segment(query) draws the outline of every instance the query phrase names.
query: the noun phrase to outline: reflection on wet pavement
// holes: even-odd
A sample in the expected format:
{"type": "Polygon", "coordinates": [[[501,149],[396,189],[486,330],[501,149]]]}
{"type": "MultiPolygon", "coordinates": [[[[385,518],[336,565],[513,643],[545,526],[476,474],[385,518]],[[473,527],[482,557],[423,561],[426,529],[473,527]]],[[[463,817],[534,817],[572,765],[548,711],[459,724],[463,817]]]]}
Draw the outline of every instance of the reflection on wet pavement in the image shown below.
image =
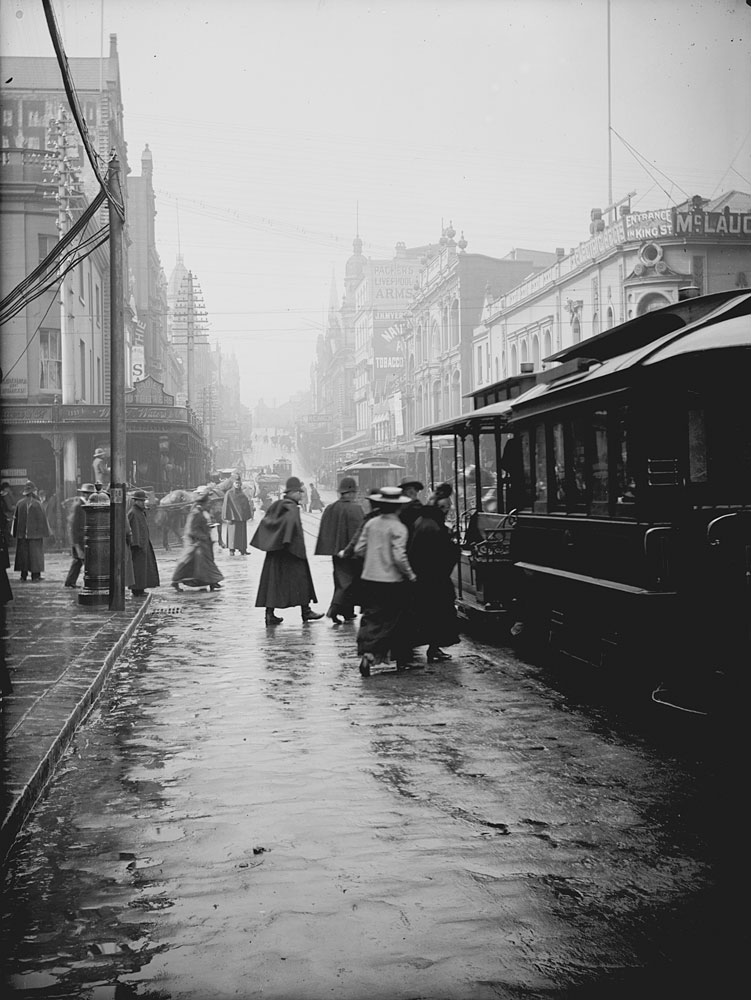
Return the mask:
{"type": "MultiPolygon", "coordinates": [[[[156,592],[151,612],[77,738],[9,862],[3,928],[11,987],[18,995],[46,997],[341,998],[390,1000],[570,997],[591,986],[591,997],[620,997],[619,987],[684,979],[681,970],[717,916],[711,844],[700,831],[687,831],[680,807],[706,796],[707,769],[671,759],[570,705],[535,668],[465,638],[450,663],[362,679],[358,674],[354,625],[301,624],[297,609],[283,610],[284,624],[268,631],[254,602],[262,556],[233,561],[221,554],[226,586],[216,594],[156,592]]],[[[311,559],[322,610],[330,588],[330,560],[311,559]]]]}

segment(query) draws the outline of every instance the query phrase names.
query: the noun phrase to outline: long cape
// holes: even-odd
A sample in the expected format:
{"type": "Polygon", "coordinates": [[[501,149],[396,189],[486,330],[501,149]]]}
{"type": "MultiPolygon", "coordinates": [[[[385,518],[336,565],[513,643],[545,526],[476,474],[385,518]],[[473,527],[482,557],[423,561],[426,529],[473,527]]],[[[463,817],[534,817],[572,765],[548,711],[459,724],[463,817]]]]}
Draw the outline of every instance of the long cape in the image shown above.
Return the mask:
{"type": "Polygon", "coordinates": [[[359,530],[364,518],[364,514],[360,504],[354,501],[338,500],[324,509],[321,517],[315,551],[315,555],[335,555],[346,547],[359,530]]]}
{"type": "Polygon", "coordinates": [[[286,497],[272,503],[261,520],[250,542],[251,546],[266,552],[272,552],[284,549],[300,559],[306,559],[304,536],[297,502],[286,497]]]}

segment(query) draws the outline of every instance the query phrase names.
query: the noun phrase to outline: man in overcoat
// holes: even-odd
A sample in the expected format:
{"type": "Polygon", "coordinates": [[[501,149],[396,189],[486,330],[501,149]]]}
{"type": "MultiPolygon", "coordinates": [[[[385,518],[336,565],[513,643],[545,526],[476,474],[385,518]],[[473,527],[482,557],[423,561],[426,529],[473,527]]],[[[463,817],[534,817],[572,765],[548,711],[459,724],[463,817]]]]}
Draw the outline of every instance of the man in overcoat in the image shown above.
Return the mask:
{"type": "Polygon", "coordinates": [[[355,618],[353,587],[358,579],[362,561],[353,557],[344,557],[340,554],[358,534],[364,519],[363,507],[356,501],[357,485],[353,477],[344,477],[339,484],[339,499],[325,508],[322,513],[315,551],[315,555],[331,555],[333,564],[334,593],[327,614],[336,625],[355,618]]]}
{"type": "Polygon", "coordinates": [[[311,602],[318,602],[307,558],[299,505],[302,494],[302,482],[296,477],[289,477],[286,482],[283,497],[270,505],[251,540],[250,544],[266,553],[255,606],[265,608],[265,622],[267,626],[278,625],[284,620],[274,614],[275,608],[300,606],[303,623],[323,618],[323,613],[316,613],[310,607],[311,602]]]}
{"type": "Polygon", "coordinates": [[[222,510],[222,520],[227,523],[226,540],[226,545],[232,557],[237,549],[243,557],[247,554],[248,537],[247,532],[247,521],[252,518],[253,513],[250,501],[243,491],[240,477],[234,477],[231,486],[224,495],[222,510]]]}
{"type": "Polygon", "coordinates": [[[44,567],[44,539],[52,534],[42,505],[39,499],[36,487],[31,481],[27,481],[21,498],[16,505],[11,530],[17,541],[14,569],[20,572],[20,580],[26,582],[30,573],[32,582],[41,580],[44,567]]]}
{"type": "Polygon", "coordinates": [[[68,510],[67,524],[70,543],[72,560],[64,585],[68,588],[75,588],[84,563],[85,553],[85,515],[84,506],[89,496],[95,492],[95,486],[91,483],[85,483],[76,490],[76,495],[70,503],[68,510]]]}
{"type": "Polygon", "coordinates": [[[146,507],[148,496],[144,490],[138,489],[132,493],[132,503],[127,515],[130,534],[130,549],[133,571],[133,579],[131,590],[134,597],[144,596],[147,588],[159,587],[160,581],[156,558],[150,538],[146,507]]]}
{"type": "Polygon", "coordinates": [[[420,481],[414,478],[407,477],[402,480],[399,485],[404,496],[408,497],[410,502],[403,507],[400,512],[400,518],[407,527],[410,541],[411,540],[416,520],[423,514],[423,505],[419,498],[419,494],[424,488],[424,484],[420,481]]]}

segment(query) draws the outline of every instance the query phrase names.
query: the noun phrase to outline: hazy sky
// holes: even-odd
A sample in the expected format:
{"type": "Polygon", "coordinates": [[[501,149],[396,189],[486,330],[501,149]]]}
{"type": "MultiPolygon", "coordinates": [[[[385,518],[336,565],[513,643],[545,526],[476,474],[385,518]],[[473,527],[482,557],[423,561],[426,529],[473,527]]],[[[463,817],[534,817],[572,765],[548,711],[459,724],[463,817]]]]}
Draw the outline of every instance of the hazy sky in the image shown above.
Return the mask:
{"type": "MultiPolygon", "coordinates": [[[[117,33],[130,167],[137,174],[145,142],[152,150],[158,210],[156,243],[168,278],[180,243],[186,266],[198,276],[215,338],[241,361],[244,401],[282,399],[309,385],[309,369],[327,311],[332,272],[340,299],[345,261],[351,253],[357,217],[366,256],[390,256],[397,240],[412,246],[437,241],[449,219],[468,241],[468,251],[502,256],[515,247],[551,251],[587,240],[590,208],[608,204],[607,0],[196,0],[57,0],[55,5],[68,56],[98,56],[117,33]]],[[[751,7],[742,0],[611,0],[612,190],[616,199],[636,190],[632,208],[663,208],[694,194],[710,197],[730,188],[751,192],[751,7]]],[[[0,52],[18,55],[54,55],[39,0],[0,0],[0,52]]]]}

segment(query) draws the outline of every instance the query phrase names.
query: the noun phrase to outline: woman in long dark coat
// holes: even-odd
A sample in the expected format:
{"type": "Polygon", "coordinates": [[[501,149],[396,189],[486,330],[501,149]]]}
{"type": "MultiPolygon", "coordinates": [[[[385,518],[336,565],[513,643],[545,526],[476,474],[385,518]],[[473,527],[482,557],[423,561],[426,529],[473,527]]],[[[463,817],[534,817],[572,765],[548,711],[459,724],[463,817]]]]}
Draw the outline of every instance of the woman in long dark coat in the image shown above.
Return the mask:
{"type": "Polygon", "coordinates": [[[208,507],[212,499],[210,490],[205,486],[196,491],[195,500],[187,519],[184,534],[184,552],[173,573],[172,584],[173,588],[180,590],[181,583],[191,587],[207,587],[211,590],[220,589],[220,581],[224,579],[214,560],[210,518],[208,507]]]}
{"type": "Polygon", "coordinates": [[[297,477],[289,477],[286,482],[284,496],[271,504],[260,523],[250,544],[266,553],[260,579],[255,606],[265,608],[265,622],[267,626],[280,624],[284,619],[274,613],[276,608],[300,606],[303,622],[318,620],[324,616],[310,609],[310,602],[318,602],[307,558],[299,506],[302,493],[302,484],[297,477]]]}
{"type": "Polygon", "coordinates": [[[20,581],[26,581],[30,573],[32,581],[42,580],[41,574],[44,569],[44,539],[52,534],[42,505],[37,493],[36,487],[32,482],[27,482],[21,498],[16,505],[11,528],[12,534],[17,540],[14,569],[20,572],[20,581]]]}
{"type": "Polygon", "coordinates": [[[130,531],[130,551],[132,562],[133,578],[130,587],[134,596],[143,596],[147,588],[159,587],[160,581],[157,563],[150,537],[146,508],[147,494],[139,488],[132,493],[132,505],[128,513],[128,523],[130,531]]]}
{"type": "Polygon", "coordinates": [[[452,505],[452,486],[445,483],[439,485],[415,523],[408,551],[409,560],[417,576],[417,585],[415,593],[415,645],[427,645],[427,659],[429,663],[446,661],[452,658],[439,647],[454,645],[459,642],[458,624],[455,605],[455,592],[451,574],[459,555],[458,548],[445,525],[445,518],[452,505]]]}

